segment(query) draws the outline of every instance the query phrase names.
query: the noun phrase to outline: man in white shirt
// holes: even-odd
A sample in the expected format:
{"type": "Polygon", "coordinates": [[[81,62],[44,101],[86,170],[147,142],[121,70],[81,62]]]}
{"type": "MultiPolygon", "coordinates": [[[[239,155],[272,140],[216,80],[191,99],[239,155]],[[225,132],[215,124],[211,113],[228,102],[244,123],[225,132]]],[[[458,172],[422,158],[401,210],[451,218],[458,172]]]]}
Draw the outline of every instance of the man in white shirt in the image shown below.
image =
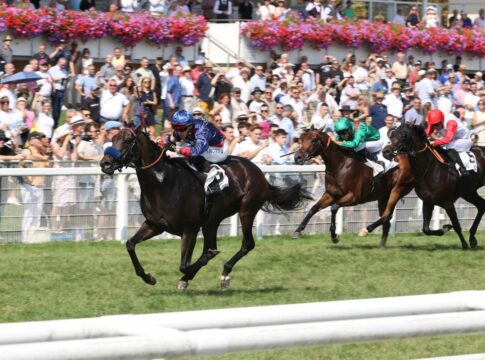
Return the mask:
{"type": "Polygon", "coordinates": [[[451,113],[453,110],[453,98],[451,94],[451,85],[446,85],[441,88],[440,95],[437,102],[437,108],[441,111],[446,115],[451,113]]]}
{"type": "Polygon", "coordinates": [[[399,121],[401,121],[403,116],[403,104],[401,94],[401,88],[398,83],[394,83],[391,89],[391,93],[386,96],[383,102],[383,104],[387,106],[388,114],[393,116],[399,121]]]}
{"type": "Polygon", "coordinates": [[[109,121],[121,121],[128,122],[129,100],[122,94],[117,91],[117,86],[115,80],[109,80],[108,85],[108,89],[104,89],[101,96],[100,103],[100,119],[102,123],[109,121]]]}
{"type": "Polygon", "coordinates": [[[263,157],[264,153],[263,150],[267,148],[269,144],[269,140],[260,141],[260,138],[262,134],[262,127],[258,125],[254,125],[250,127],[250,135],[243,141],[239,145],[237,149],[238,153],[237,155],[248,159],[257,164],[263,164],[263,157]]]}
{"type": "Polygon", "coordinates": [[[434,85],[432,79],[433,75],[433,71],[426,71],[425,77],[416,84],[416,90],[417,94],[421,101],[423,105],[427,103],[433,104],[435,96],[436,95],[434,85]]]}
{"type": "Polygon", "coordinates": [[[356,68],[352,74],[355,80],[355,86],[362,92],[366,92],[369,88],[368,75],[369,77],[368,71],[366,67],[366,61],[365,59],[361,59],[358,66],[356,68]]]}
{"type": "Polygon", "coordinates": [[[295,86],[292,86],[290,91],[291,95],[289,102],[288,100],[288,105],[291,105],[298,116],[298,127],[300,128],[305,124],[308,122],[306,118],[305,109],[305,104],[301,98],[301,92],[299,88],[295,86]]]}
{"type": "Polygon", "coordinates": [[[485,31],[485,9],[483,8],[482,7],[479,11],[479,16],[476,18],[475,19],[473,23],[475,28],[482,31],[485,31]]]}
{"type": "Polygon", "coordinates": [[[293,156],[282,156],[287,154],[289,147],[286,145],[287,141],[288,135],[286,131],[282,129],[275,130],[274,139],[275,141],[270,144],[265,152],[264,161],[267,165],[275,164],[276,165],[293,164],[294,161],[293,156]]]}
{"type": "Polygon", "coordinates": [[[259,5],[257,12],[261,19],[263,21],[271,19],[275,11],[275,6],[271,4],[271,0],[265,0],[263,5],[259,5]]]}

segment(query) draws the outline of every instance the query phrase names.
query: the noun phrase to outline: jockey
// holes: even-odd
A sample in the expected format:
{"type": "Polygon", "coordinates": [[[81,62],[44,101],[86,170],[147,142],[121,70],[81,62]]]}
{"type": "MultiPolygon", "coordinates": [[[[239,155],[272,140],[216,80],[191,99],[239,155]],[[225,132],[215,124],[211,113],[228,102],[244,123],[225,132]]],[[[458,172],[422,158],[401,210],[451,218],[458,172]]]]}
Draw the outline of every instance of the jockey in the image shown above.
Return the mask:
{"type": "MultiPolygon", "coordinates": [[[[173,132],[167,142],[173,144],[177,142],[183,143],[175,151],[169,148],[165,154],[171,158],[183,156],[190,158],[193,164],[200,172],[209,173],[211,170],[211,163],[218,163],[224,161],[228,155],[227,146],[224,135],[211,123],[203,119],[195,119],[192,114],[184,110],[174,112],[174,114],[171,120],[173,132]]],[[[216,188],[212,185],[218,185],[217,184],[206,184],[206,191],[209,186],[209,192],[216,192],[216,188]]]]}
{"type": "Polygon", "coordinates": [[[380,139],[380,134],[378,130],[371,126],[367,126],[363,122],[352,124],[351,121],[346,118],[339,118],[334,125],[334,130],[337,135],[335,143],[346,149],[354,149],[355,152],[374,162],[382,163],[378,161],[377,154],[382,151],[383,145],[380,139]]]}
{"type": "Polygon", "coordinates": [[[430,137],[435,131],[443,137],[430,142],[434,146],[441,146],[446,149],[449,157],[452,161],[459,165],[459,170],[462,175],[469,175],[459,155],[459,152],[469,152],[472,145],[472,142],[469,136],[469,132],[465,124],[452,114],[450,113],[445,116],[443,112],[438,109],[433,109],[428,113],[427,120],[428,126],[426,130],[427,137],[430,137]]]}

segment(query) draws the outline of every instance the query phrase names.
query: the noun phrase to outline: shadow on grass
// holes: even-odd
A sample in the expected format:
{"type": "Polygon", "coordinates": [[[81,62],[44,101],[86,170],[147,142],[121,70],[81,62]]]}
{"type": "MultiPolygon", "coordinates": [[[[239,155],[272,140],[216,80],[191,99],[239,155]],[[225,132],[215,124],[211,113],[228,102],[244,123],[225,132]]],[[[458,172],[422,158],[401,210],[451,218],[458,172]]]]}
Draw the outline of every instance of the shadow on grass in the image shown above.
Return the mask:
{"type": "MultiPolygon", "coordinates": [[[[346,251],[357,249],[368,250],[376,250],[383,251],[397,249],[401,250],[416,251],[425,251],[429,252],[440,251],[451,251],[449,250],[463,251],[460,244],[423,244],[421,245],[409,244],[389,245],[382,249],[378,244],[361,244],[347,245],[343,246],[339,245],[330,246],[329,249],[333,250],[346,251]]],[[[475,249],[470,249],[466,251],[482,251],[485,249],[479,246],[479,247],[475,249]]]]}
{"type": "Polygon", "coordinates": [[[182,291],[174,289],[175,290],[163,290],[159,292],[159,295],[174,295],[179,294],[193,296],[197,296],[201,295],[217,297],[224,297],[235,296],[240,294],[253,295],[257,295],[288,292],[289,289],[282,287],[278,286],[274,287],[257,289],[233,289],[221,290],[223,289],[214,290],[192,289],[190,287],[186,290],[182,291]]]}

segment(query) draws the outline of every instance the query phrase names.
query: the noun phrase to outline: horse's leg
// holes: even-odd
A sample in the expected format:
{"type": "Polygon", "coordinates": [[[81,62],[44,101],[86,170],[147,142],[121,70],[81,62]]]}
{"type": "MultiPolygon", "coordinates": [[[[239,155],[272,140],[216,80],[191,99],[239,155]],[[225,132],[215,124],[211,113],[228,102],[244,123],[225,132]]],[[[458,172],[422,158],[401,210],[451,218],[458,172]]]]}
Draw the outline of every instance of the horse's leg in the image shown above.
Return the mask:
{"type": "Polygon", "coordinates": [[[204,266],[213,258],[220,252],[217,249],[217,230],[219,226],[219,222],[206,225],[203,229],[204,243],[203,250],[201,255],[194,264],[191,265],[186,269],[185,274],[181,279],[180,282],[188,283],[188,281],[192,280],[200,269],[204,266]]]}
{"type": "Polygon", "coordinates": [[[453,228],[458,235],[462,246],[463,251],[464,250],[468,249],[468,245],[462,233],[461,225],[460,224],[457,216],[455,207],[453,202],[452,202],[445,204],[444,208],[446,211],[451,221],[453,228]]]}
{"type": "Polygon", "coordinates": [[[470,232],[469,243],[472,248],[477,248],[477,240],[475,236],[478,227],[482,217],[485,212],[485,200],[476,192],[472,193],[462,197],[473,205],[477,208],[477,214],[471,227],[469,231],[470,232]]]}
{"type": "Polygon", "coordinates": [[[129,254],[137,275],[143,279],[147,283],[151,285],[156,285],[156,278],[145,272],[137,257],[135,250],[136,245],[141,242],[145,240],[149,239],[163,232],[163,230],[152,226],[145,221],[134,235],[127,241],[126,246],[127,250],[129,254]]]}
{"type": "Polygon", "coordinates": [[[393,206],[390,215],[385,215],[388,210],[390,197],[385,197],[380,199],[379,198],[378,203],[379,213],[383,222],[382,224],[383,230],[380,243],[380,247],[383,248],[387,245],[386,244],[390,228],[390,221],[392,214],[393,206]]]}
{"type": "Polygon", "coordinates": [[[294,238],[298,238],[301,236],[301,232],[304,230],[312,216],[322,209],[326,208],[334,202],[333,198],[329,193],[325,192],[319,201],[313,205],[301,223],[295,231],[293,237],[294,238]]]}
{"type": "Polygon", "coordinates": [[[447,224],[443,225],[442,229],[438,230],[431,230],[430,228],[430,224],[433,212],[434,207],[433,203],[423,201],[423,230],[422,228],[423,233],[429,236],[442,236],[447,232],[453,228],[453,226],[449,224],[447,224]]]}
{"type": "Polygon", "coordinates": [[[255,247],[255,243],[254,238],[252,232],[253,223],[257,213],[258,209],[249,210],[244,209],[240,214],[240,218],[243,235],[242,245],[238,252],[228,261],[224,264],[222,273],[220,281],[222,289],[228,288],[230,284],[230,279],[229,275],[232,271],[235,264],[255,247]]]}
{"type": "MultiPolygon", "coordinates": [[[[375,222],[367,226],[366,230],[370,233],[378,227],[386,222],[391,220],[395,207],[398,201],[403,197],[405,192],[401,186],[392,190],[389,197],[385,197],[386,201],[383,205],[385,205],[382,211],[380,209],[380,218],[375,222]]],[[[381,240],[381,246],[385,246],[385,240],[383,244],[382,239],[381,240]]]]}
{"type": "Polygon", "coordinates": [[[198,231],[198,229],[185,229],[182,235],[181,252],[180,266],[179,269],[184,275],[180,280],[177,286],[178,289],[183,290],[188,287],[188,280],[184,280],[189,273],[190,278],[190,265],[194,248],[196,243],[196,239],[198,231]]]}
{"type": "Polygon", "coordinates": [[[331,238],[332,242],[336,244],[337,243],[339,242],[339,237],[336,233],[336,215],[341,206],[337,204],[335,204],[331,206],[331,223],[330,228],[331,238]]]}

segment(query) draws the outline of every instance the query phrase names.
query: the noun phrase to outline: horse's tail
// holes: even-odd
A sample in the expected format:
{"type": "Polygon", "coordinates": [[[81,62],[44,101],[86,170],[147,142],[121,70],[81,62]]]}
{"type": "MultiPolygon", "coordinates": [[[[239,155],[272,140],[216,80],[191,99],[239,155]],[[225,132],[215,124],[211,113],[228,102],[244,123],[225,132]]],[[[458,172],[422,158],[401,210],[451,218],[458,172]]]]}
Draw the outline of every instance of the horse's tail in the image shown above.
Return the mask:
{"type": "Polygon", "coordinates": [[[302,206],[305,200],[311,200],[313,199],[311,195],[307,190],[303,188],[301,184],[297,184],[287,187],[281,187],[269,185],[270,193],[269,199],[264,203],[262,209],[267,212],[273,212],[293,210],[302,206]]]}

